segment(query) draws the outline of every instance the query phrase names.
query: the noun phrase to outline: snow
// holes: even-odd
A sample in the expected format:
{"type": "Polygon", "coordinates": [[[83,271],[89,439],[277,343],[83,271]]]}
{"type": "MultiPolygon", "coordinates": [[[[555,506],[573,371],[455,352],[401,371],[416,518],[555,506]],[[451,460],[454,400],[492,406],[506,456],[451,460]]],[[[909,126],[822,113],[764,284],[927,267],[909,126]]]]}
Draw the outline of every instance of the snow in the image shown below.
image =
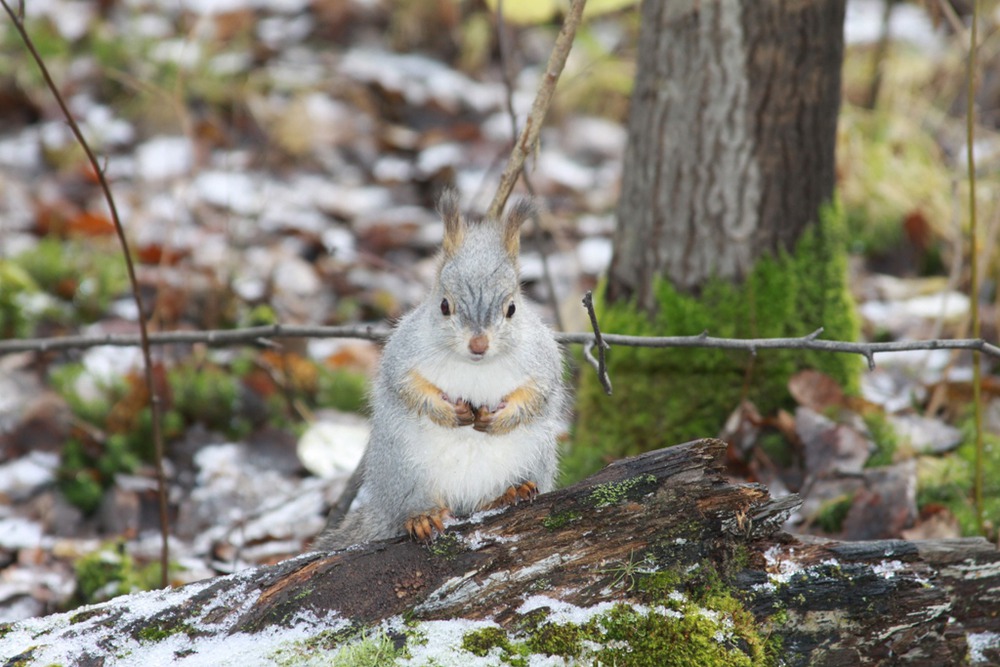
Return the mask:
{"type": "Polygon", "coordinates": [[[194,146],[189,138],[182,136],[158,136],[150,139],[139,145],[136,150],[136,172],[139,177],[148,181],[164,180],[178,177],[189,173],[194,163],[194,146]]]}
{"type": "Polygon", "coordinates": [[[595,275],[603,274],[610,264],[613,249],[611,239],[596,236],[584,239],[577,245],[577,257],[580,264],[580,270],[585,273],[595,275]]]}
{"type": "Polygon", "coordinates": [[[193,188],[203,201],[218,207],[231,210],[236,213],[247,215],[255,215],[260,213],[266,201],[266,194],[263,180],[241,172],[211,170],[200,173],[193,182],[193,188]]]}
{"type": "Polygon", "coordinates": [[[970,633],[967,637],[967,643],[969,650],[969,659],[972,664],[991,664],[989,658],[986,656],[985,651],[996,651],[1000,650],[1000,633],[986,631],[988,632],[970,633]]]}
{"type": "MultiPolygon", "coordinates": [[[[40,488],[53,482],[59,463],[59,455],[54,452],[32,451],[25,456],[0,465],[0,496],[15,500],[27,498],[31,496],[40,488]]],[[[0,546],[12,547],[7,541],[6,529],[0,523],[0,546]]],[[[37,542],[27,546],[37,546],[37,542]]]]}
{"type": "Polygon", "coordinates": [[[297,445],[297,453],[304,467],[317,476],[328,479],[341,475],[349,474],[357,467],[366,446],[370,432],[370,426],[366,423],[353,423],[318,421],[311,425],[300,438],[297,445]]]}
{"type": "Polygon", "coordinates": [[[896,573],[905,569],[904,564],[898,560],[894,560],[890,561],[883,561],[873,566],[872,572],[886,579],[890,579],[895,577],[896,573]]]}
{"type": "MultiPolygon", "coordinates": [[[[611,610],[617,603],[605,601],[590,607],[581,607],[543,595],[535,595],[526,599],[517,610],[518,614],[524,615],[541,608],[547,608],[549,612],[547,618],[549,622],[559,623],[563,624],[567,623],[582,625],[588,622],[593,617],[611,610]]],[[[639,613],[645,613],[649,608],[636,604],[632,607],[639,613]]]]}
{"type": "Polygon", "coordinates": [[[19,517],[0,519],[0,547],[7,549],[35,548],[41,544],[43,535],[42,526],[36,522],[19,517]]]}
{"type": "Polygon", "coordinates": [[[88,381],[103,385],[109,384],[123,377],[132,371],[142,367],[142,354],[140,348],[130,347],[106,346],[96,346],[86,351],[83,356],[82,362],[85,372],[78,380],[76,389],[78,393],[84,393],[81,389],[81,384],[88,381]]]}
{"type": "MultiPolygon", "coordinates": [[[[889,24],[889,36],[896,41],[907,42],[911,45],[939,53],[944,47],[944,34],[942,30],[935,29],[924,8],[916,5],[898,3],[892,8],[889,24]]],[[[882,29],[882,18],[886,0],[852,0],[847,3],[844,29],[845,41],[848,45],[870,43],[877,41],[880,37],[882,29]]]]}

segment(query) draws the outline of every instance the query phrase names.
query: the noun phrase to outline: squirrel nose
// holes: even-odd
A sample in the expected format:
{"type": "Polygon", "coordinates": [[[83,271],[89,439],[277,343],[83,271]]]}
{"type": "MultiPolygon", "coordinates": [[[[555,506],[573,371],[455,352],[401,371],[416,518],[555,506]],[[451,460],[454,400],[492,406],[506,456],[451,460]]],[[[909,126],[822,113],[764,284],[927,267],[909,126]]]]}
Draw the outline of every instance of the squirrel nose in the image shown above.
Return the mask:
{"type": "Polygon", "coordinates": [[[489,338],[484,334],[477,334],[469,339],[468,348],[471,353],[479,355],[485,354],[489,347],[489,338]]]}

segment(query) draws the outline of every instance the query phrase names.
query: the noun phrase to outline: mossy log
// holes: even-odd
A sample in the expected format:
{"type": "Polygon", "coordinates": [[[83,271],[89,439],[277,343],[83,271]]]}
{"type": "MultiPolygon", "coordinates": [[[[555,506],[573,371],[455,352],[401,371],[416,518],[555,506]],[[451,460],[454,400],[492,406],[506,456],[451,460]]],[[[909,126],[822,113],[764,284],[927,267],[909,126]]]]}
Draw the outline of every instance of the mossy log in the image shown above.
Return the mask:
{"type": "Polygon", "coordinates": [[[729,482],[723,473],[724,442],[705,439],[616,462],[585,481],[507,510],[481,514],[452,526],[428,546],[399,538],[331,553],[318,553],[165,592],[130,595],[80,610],[44,627],[29,621],[0,627],[0,665],[29,664],[52,657],[45,647],[91,637],[71,659],[76,664],[106,664],[94,651],[127,652],[134,661],[142,646],[182,633],[177,656],[198,653],[198,638],[247,636],[307,622],[318,639],[309,650],[331,650],[396,617],[391,636],[399,650],[423,624],[457,618],[488,623],[492,633],[471,633],[456,651],[468,651],[472,665],[478,656],[508,657],[534,651],[580,660],[580,664],[645,664],[932,665],[1000,663],[1000,554],[985,540],[838,542],[792,537],[779,529],[798,503],[794,495],[774,500],[760,485],[729,482]],[[577,625],[547,614],[569,608],[595,612],[577,625]]]}

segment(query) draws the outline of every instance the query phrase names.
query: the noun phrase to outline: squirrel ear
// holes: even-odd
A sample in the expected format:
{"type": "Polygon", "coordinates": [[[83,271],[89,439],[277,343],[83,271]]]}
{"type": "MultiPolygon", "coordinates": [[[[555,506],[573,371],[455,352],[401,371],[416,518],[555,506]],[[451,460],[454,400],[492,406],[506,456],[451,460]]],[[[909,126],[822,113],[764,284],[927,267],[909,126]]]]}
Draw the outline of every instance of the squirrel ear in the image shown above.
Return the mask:
{"type": "Polygon", "coordinates": [[[438,202],[438,210],[444,220],[445,230],[442,247],[446,258],[452,257],[461,245],[464,235],[464,226],[459,207],[459,195],[455,189],[450,188],[443,190],[438,202]]]}
{"type": "Polygon", "coordinates": [[[536,214],[539,209],[532,198],[524,198],[517,201],[506,214],[503,220],[503,237],[505,249],[510,257],[516,260],[519,254],[520,226],[529,218],[536,214]]]}

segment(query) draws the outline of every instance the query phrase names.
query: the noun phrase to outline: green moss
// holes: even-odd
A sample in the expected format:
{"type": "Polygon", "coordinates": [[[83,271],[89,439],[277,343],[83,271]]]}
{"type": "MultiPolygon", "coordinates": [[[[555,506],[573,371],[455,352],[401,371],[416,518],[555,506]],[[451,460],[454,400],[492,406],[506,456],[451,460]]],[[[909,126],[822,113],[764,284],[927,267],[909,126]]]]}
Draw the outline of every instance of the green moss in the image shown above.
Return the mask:
{"type": "Polygon", "coordinates": [[[614,505],[628,498],[636,499],[648,493],[657,483],[656,477],[650,474],[646,474],[617,482],[601,484],[594,487],[586,500],[598,508],[614,505]]]}
{"type": "Polygon", "coordinates": [[[819,508],[814,518],[815,523],[824,531],[828,533],[837,533],[841,530],[843,523],[847,516],[854,502],[854,494],[843,494],[823,503],[819,508]]]}
{"type": "Polygon", "coordinates": [[[381,667],[394,664],[396,659],[404,655],[404,651],[397,647],[392,637],[382,629],[359,633],[353,629],[348,630],[323,632],[313,637],[290,643],[277,650],[270,656],[276,666],[285,667],[323,666],[328,667],[381,667]]]}
{"type": "Polygon", "coordinates": [[[511,644],[505,631],[499,627],[488,626],[470,631],[463,636],[461,648],[479,657],[485,657],[493,648],[498,648],[507,653],[511,650],[511,644]]]}
{"type": "Polygon", "coordinates": [[[137,639],[147,642],[158,642],[177,634],[184,634],[188,636],[193,636],[197,632],[193,626],[185,623],[171,624],[157,622],[141,628],[136,635],[137,639]]]}
{"type": "MultiPolygon", "coordinates": [[[[582,623],[561,623],[551,620],[549,608],[541,607],[515,618],[509,628],[489,627],[475,629],[464,636],[461,648],[478,657],[495,656],[502,664],[527,665],[532,655],[542,654],[564,658],[568,664],[612,664],[644,666],[697,665],[778,665],[782,656],[780,641],[772,636],[775,628],[787,621],[787,614],[756,619],[715,567],[702,563],[675,569],[656,569],[656,560],[647,554],[640,558],[631,557],[620,570],[631,572],[636,595],[641,604],[620,603],[582,623]]],[[[729,569],[736,570],[750,555],[734,553],[729,569]]]]}
{"type": "Polygon", "coordinates": [[[316,403],[323,407],[328,407],[347,412],[363,412],[366,408],[367,403],[368,379],[364,373],[343,369],[330,369],[320,364],[316,403]]]}
{"type": "Polygon", "coordinates": [[[99,549],[80,558],[75,564],[77,590],[74,599],[74,606],[102,601],[121,595],[143,590],[153,590],[159,587],[161,577],[159,563],[152,563],[144,567],[137,566],[132,557],[126,553],[122,543],[107,543],[99,549]]]}
{"type": "MultiPolygon", "coordinates": [[[[923,456],[918,459],[918,506],[933,504],[944,505],[957,519],[963,535],[981,535],[972,498],[976,456],[974,430],[971,416],[965,416],[959,425],[963,434],[963,440],[954,454],[944,457],[923,456]]],[[[1000,437],[990,433],[984,433],[983,481],[983,514],[989,538],[994,537],[1000,523],[1000,437]]]]}
{"type": "Polygon", "coordinates": [[[580,519],[582,515],[578,510],[568,510],[567,511],[551,514],[543,519],[542,524],[548,531],[553,532],[571,523],[580,519]]]}
{"type": "MultiPolygon", "coordinates": [[[[578,394],[577,420],[571,447],[564,458],[563,483],[574,482],[601,467],[606,461],[717,434],[730,411],[744,398],[753,401],[764,415],[791,404],[786,380],[800,368],[815,368],[829,374],[849,392],[857,391],[861,360],[852,355],[790,350],[766,350],[756,354],[715,349],[653,349],[614,347],[608,354],[609,373],[615,385],[615,395],[606,397],[593,372],[582,373],[578,394]]],[[[713,336],[743,338],[803,336],[822,326],[827,339],[856,340],[858,326],[847,288],[842,213],[833,207],[821,213],[821,223],[804,233],[793,252],[760,259],[741,286],[714,279],[696,296],[681,293],[662,280],[655,285],[657,314],[640,313],[632,303],[598,304],[602,331],[638,335],[696,335],[706,330],[713,336]]]]}
{"type": "Polygon", "coordinates": [[[894,462],[899,443],[899,439],[893,426],[882,413],[874,412],[863,416],[865,423],[875,447],[875,451],[866,463],[866,467],[874,467],[890,465],[894,462]]]}
{"type": "Polygon", "coordinates": [[[582,652],[582,641],[585,635],[584,629],[577,625],[566,623],[544,623],[527,639],[526,645],[531,652],[553,656],[576,657],[582,652]]]}
{"type": "Polygon", "coordinates": [[[444,533],[437,536],[427,547],[428,551],[437,558],[441,558],[447,560],[451,560],[466,550],[458,536],[452,533],[444,533]]]}

